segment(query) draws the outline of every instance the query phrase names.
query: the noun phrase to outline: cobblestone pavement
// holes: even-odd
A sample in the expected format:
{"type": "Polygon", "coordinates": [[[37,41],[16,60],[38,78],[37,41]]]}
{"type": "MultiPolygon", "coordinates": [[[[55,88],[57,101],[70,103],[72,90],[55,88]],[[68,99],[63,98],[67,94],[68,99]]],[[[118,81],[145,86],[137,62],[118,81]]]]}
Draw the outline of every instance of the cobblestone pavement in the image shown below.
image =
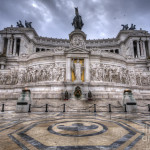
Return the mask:
{"type": "Polygon", "coordinates": [[[0,150],[22,150],[20,149],[29,150],[91,150],[111,150],[115,149],[122,150],[127,150],[131,149],[136,150],[150,150],[150,113],[135,113],[131,114],[118,112],[114,113],[101,112],[97,113],[83,112],[68,112],[62,113],[58,112],[38,113],[20,113],[10,112],[0,112],[0,150]]]}

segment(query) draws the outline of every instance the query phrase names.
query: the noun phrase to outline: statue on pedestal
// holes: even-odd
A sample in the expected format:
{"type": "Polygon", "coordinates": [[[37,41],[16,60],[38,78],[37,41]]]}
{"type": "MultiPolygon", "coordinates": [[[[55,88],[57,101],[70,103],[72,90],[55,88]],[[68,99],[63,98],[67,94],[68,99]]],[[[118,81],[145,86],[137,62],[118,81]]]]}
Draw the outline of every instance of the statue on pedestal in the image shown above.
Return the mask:
{"type": "Polygon", "coordinates": [[[128,28],[128,24],[124,25],[123,24],[120,26],[123,26],[122,30],[128,30],[129,26],[128,28]]]}
{"type": "Polygon", "coordinates": [[[32,22],[27,22],[25,19],[25,24],[26,28],[32,28],[32,24],[31,26],[32,22]]]}
{"type": "Polygon", "coordinates": [[[84,25],[82,21],[82,17],[80,16],[78,12],[78,8],[75,8],[75,13],[76,15],[73,20],[72,25],[73,25],[75,29],[80,29],[81,30],[83,26],[84,25]]]}
{"type": "Polygon", "coordinates": [[[21,21],[20,19],[18,23],[17,21],[17,27],[24,27],[24,26],[21,21]]]}
{"type": "Polygon", "coordinates": [[[129,30],[135,30],[136,29],[136,25],[131,24],[131,28],[130,26],[129,30]]]}
{"type": "Polygon", "coordinates": [[[65,96],[64,100],[68,100],[69,99],[69,95],[67,89],[65,92],[65,96]]]}
{"type": "Polygon", "coordinates": [[[88,93],[88,100],[92,100],[92,92],[90,90],[88,93]]]}

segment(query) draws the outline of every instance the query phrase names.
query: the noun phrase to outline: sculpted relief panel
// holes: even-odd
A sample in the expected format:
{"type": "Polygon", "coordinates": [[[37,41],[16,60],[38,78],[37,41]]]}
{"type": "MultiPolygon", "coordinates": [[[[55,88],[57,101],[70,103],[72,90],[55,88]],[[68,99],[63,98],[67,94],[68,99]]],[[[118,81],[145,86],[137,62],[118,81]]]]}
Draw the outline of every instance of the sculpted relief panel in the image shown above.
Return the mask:
{"type": "Polygon", "coordinates": [[[9,73],[6,73],[0,72],[0,85],[9,85],[22,84],[34,82],[49,81],[56,81],[61,82],[65,80],[66,69],[65,68],[65,64],[61,63],[51,63],[53,64],[42,65],[38,65],[30,66],[24,69],[17,70],[13,70],[9,73]]]}
{"type": "Polygon", "coordinates": [[[109,65],[97,63],[92,63],[90,66],[91,81],[111,82],[124,84],[131,85],[135,85],[146,86],[150,85],[150,73],[148,72],[139,72],[129,69],[125,67],[116,66],[112,65],[109,65]]]}
{"type": "Polygon", "coordinates": [[[70,46],[71,48],[74,47],[80,47],[84,49],[86,48],[85,42],[83,38],[83,36],[79,35],[74,35],[71,40],[70,42],[70,46]]]}
{"type": "MultiPolygon", "coordinates": [[[[39,82],[48,81],[62,82],[65,81],[66,73],[66,67],[65,63],[50,63],[52,64],[43,65],[39,65],[29,66],[25,68],[19,69],[20,70],[15,69],[8,72],[4,72],[0,71],[0,85],[11,85],[22,84],[39,82]]],[[[126,68],[126,67],[112,65],[96,63],[91,63],[90,66],[90,73],[91,81],[102,82],[110,82],[123,84],[130,85],[149,86],[150,84],[150,72],[134,71],[136,70],[126,68]]]]}

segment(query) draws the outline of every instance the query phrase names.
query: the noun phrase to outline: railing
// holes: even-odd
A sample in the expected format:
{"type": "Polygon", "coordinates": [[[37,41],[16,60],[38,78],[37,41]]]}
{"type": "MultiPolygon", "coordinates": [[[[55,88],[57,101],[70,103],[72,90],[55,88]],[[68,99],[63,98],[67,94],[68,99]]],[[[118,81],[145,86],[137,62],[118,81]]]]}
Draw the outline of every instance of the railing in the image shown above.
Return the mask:
{"type": "MultiPolygon", "coordinates": [[[[11,110],[10,109],[6,109],[11,107],[14,106],[14,105],[11,104],[2,103],[0,105],[1,106],[1,112],[8,111],[10,110],[10,111],[14,111],[14,109],[11,109],[11,110]]],[[[15,106],[16,106],[16,105],[15,106]]]]}
{"type": "MultiPolygon", "coordinates": [[[[105,112],[114,112],[118,110],[118,108],[123,112],[127,112],[127,108],[126,104],[123,106],[116,106],[111,104],[105,105],[100,105],[102,106],[94,104],[93,104],[89,106],[85,107],[75,107],[64,104],[62,104],[58,106],[51,105],[47,104],[39,106],[37,106],[29,104],[28,113],[32,112],[32,109],[37,108],[44,108],[44,112],[55,112],[51,109],[53,108],[57,109],[60,112],[69,112],[73,111],[80,112],[78,111],[89,112],[104,112],[104,110],[101,109],[105,107],[105,112]]],[[[143,110],[147,112],[150,112],[150,104],[141,105],[137,104],[137,107],[141,107],[145,109],[143,110]]],[[[9,105],[2,103],[1,106],[1,112],[5,112],[7,107],[8,105],[9,107],[9,105]]]]}
{"type": "Polygon", "coordinates": [[[48,104],[43,105],[39,106],[33,105],[33,107],[30,103],[29,105],[29,111],[27,112],[31,112],[33,110],[31,109],[40,108],[45,108],[44,111],[47,112],[54,112],[53,108],[54,109],[57,109],[59,111],[63,110],[61,111],[65,112],[65,104],[64,104],[57,106],[52,105],[48,104]]]}

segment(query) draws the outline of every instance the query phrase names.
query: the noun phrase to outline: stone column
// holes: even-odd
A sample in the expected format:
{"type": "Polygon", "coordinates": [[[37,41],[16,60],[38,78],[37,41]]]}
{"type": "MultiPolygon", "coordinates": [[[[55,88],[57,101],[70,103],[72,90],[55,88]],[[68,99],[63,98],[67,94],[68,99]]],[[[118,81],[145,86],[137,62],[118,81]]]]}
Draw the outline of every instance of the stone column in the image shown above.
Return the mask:
{"type": "Polygon", "coordinates": [[[133,40],[131,38],[130,43],[131,41],[130,46],[130,53],[134,59],[134,51],[133,40]]]}
{"type": "Polygon", "coordinates": [[[17,55],[16,54],[16,38],[14,38],[14,42],[13,49],[13,56],[17,55]]]}
{"type": "Polygon", "coordinates": [[[66,81],[69,81],[67,82],[71,81],[71,58],[66,58],[66,81]]]}
{"type": "Polygon", "coordinates": [[[6,55],[9,55],[10,51],[9,53],[10,49],[10,45],[11,43],[10,42],[10,38],[8,38],[7,48],[6,55]]]}
{"type": "Polygon", "coordinates": [[[0,53],[3,53],[4,43],[4,38],[1,37],[0,42],[0,53]]]}
{"type": "Polygon", "coordinates": [[[146,50],[145,45],[145,41],[143,39],[143,49],[144,53],[143,51],[143,57],[146,58],[146,50]]]}
{"type": "Polygon", "coordinates": [[[148,45],[149,57],[150,59],[150,39],[148,39],[148,45]]]}
{"type": "Polygon", "coordinates": [[[90,73],[89,70],[90,72],[89,65],[89,58],[85,58],[84,61],[84,80],[85,82],[89,82],[90,77],[90,73]]]}
{"type": "Polygon", "coordinates": [[[13,39],[11,37],[10,40],[10,44],[9,51],[9,55],[12,55],[12,51],[13,47],[12,49],[13,42],[13,39]]]}
{"type": "Polygon", "coordinates": [[[20,45],[19,54],[18,57],[20,54],[29,53],[25,47],[24,46],[24,39],[22,38],[20,38],[20,45]]]}
{"type": "Polygon", "coordinates": [[[139,44],[139,40],[137,40],[137,48],[138,58],[140,58],[140,53],[139,44]]]}

